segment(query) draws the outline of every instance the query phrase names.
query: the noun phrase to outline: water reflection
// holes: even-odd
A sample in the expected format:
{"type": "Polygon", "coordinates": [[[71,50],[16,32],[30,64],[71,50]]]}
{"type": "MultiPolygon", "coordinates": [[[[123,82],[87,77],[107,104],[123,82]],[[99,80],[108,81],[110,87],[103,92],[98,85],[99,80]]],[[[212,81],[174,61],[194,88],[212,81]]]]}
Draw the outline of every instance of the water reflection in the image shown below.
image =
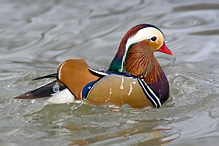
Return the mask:
{"type": "MultiPolygon", "coordinates": [[[[135,127],[131,128],[127,129],[129,130],[123,130],[115,131],[115,133],[109,133],[111,132],[104,133],[100,133],[85,139],[73,140],[71,145],[88,145],[92,144],[99,145],[111,145],[119,143],[122,145],[126,145],[128,143],[132,145],[137,143],[140,145],[163,145],[163,146],[167,144],[178,137],[179,137],[179,135],[175,133],[170,129],[165,129],[153,130],[145,128],[143,129],[138,129],[135,127]]],[[[75,128],[75,125],[69,125],[67,128],[74,131],[79,129],[75,128]]],[[[89,128],[87,128],[85,129],[89,130],[89,128]]]]}
{"type": "MultiPolygon", "coordinates": [[[[0,6],[0,77],[1,92],[0,105],[0,133],[1,145],[40,145],[44,144],[51,145],[85,144],[90,143],[95,145],[110,144],[138,145],[203,145],[203,140],[205,145],[218,145],[218,101],[219,89],[218,81],[219,77],[218,60],[219,52],[218,48],[219,37],[218,0],[211,0],[204,3],[200,0],[194,1],[151,0],[127,1],[116,0],[90,1],[51,0],[47,1],[14,1],[4,0],[0,6]],[[173,70],[168,57],[157,52],[156,55],[169,80],[171,89],[171,98],[165,105],[158,109],[136,109],[125,105],[121,108],[107,107],[94,107],[87,105],[75,104],[49,105],[43,100],[28,100],[16,101],[11,98],[22,92],[28,91],[42,85],[45,81],[34,82],[30,79],[40,76],[53,73],[60,62],[68,58],[85,58],[91,67],[96,68],[108,66],[117,50],[118,45],[125,32],[131,27],[140,23],[151,23],[161,28],[166,35],[168,42],[167,44],[175,54],[177,61],[173,70]]],[[[131,83],[130,89],[127,93],[131,92],[131,83]]]]}

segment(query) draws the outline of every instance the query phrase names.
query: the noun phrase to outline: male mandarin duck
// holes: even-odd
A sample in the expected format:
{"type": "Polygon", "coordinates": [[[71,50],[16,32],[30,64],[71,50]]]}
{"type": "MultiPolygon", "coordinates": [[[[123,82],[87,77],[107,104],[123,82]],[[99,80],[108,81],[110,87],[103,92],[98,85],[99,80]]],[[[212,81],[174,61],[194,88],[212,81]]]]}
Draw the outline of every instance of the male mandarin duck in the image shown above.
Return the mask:
{"type": "Polygon", "coordinates": [[[108,105],[121,106],[124,104],[139,108],[149,106],[159,108],[169,97],[169,84],[166,76],[153,54],[156,51],[162,52],[167,54],[174,55],[166,46],[164,36],[161,30],[155,26],[148,24],[140,24],[132,28],[126,33],[121,42],[118,50],[107,71],[100,71],[90,68],[87,64],[84,59],[69,59],[61,63],[58,67],[56,73],[34,79],[35,80],[46,78],[55,78],[56,80],[46,85],[34,90],[14,98],[21,99],[32,99],[44,97],[51,97],[47,100],[54,103],[65,103],[69,102],[82,101],[92,105],[108,105]]]}

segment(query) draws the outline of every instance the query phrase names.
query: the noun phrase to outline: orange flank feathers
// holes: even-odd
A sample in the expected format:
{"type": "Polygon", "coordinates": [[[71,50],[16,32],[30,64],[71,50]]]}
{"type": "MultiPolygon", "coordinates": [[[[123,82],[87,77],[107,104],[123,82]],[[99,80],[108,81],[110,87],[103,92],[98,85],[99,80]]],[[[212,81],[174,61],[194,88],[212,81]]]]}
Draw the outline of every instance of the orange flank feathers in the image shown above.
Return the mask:
{"type": "Polygon", "coordinates": [[[82,99],[81,94],[81,92],[84,86],[90,82],[98,79],[98,77],[90,73],[88,69],[89,66],[87,64],[84,59],[68,59],[60,64],[57,70],[58,74],[59,74],[58,78],[63,82],[74,95],[77,98],[81,100],[82,99]]]}

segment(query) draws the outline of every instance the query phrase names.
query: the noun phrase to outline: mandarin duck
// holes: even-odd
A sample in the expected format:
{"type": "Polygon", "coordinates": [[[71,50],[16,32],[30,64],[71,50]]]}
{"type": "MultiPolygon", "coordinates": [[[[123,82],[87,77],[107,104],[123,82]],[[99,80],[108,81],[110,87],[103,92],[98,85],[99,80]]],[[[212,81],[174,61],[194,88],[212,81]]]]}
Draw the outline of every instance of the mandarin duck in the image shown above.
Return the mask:
{"type": "Polygon", "coordinates": [[[148,24],[140,24],[132,28],[126,33],[121,42],[118,50],[108,69],[105,71],[96,70],[89,67],[84,59],[70,59],[66,60],[59,65],[56,73],[33,79],[36,80],[47,78],[55,78],[55,81],[31,91],[16,97],[18,99],[32,99],[46,97],[51,97],[47,100],[53,103],[82,102],[97,106],[102,105],[122,106],[123,104],[127,104],[133,107],[141,108],[142,107],[160,107],[169,97],[169,84],[166,76],[158,62],[153,54],[156,51],[162,52],[173,56],[174,55],[166,46],[163,32],[155,26],[148,24]]]}

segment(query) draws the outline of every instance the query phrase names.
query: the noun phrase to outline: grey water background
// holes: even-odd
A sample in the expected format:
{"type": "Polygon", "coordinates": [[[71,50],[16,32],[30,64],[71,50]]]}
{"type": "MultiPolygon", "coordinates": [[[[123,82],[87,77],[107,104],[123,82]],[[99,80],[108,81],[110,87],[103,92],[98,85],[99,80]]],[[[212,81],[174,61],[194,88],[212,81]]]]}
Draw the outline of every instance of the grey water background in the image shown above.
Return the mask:
{"type": "Polygon", "coordinates": [[[135,0],[71,0],[0,0],[0,7],[0,124],[0,145],[89,145],[141,145],[196,146],[217,146],[219,142],[219,37],[219,0],[135,0]],[[47,83],[52,80],[30,81],[34,78],[56,72],[58,64],[68,58],[85,58],[89,65],[94,68],[107,68],[116,52],[123,35],[133,26],[142,23],[149,23],[158,26],[164,33],[168,42],[166,44],[175,54],[177,61],[174,69],[173,64],[170,56],[160,53],[154,53],[169,79],[171,98],[165,105],[158,109],[145,108],[141,109],[132,108],[126,105],[120,108],[104,107],[93,107],[88,105],[74,104],[48,104],[45,99],[29,100],[15,100],[13,97],[47,83]]]}

